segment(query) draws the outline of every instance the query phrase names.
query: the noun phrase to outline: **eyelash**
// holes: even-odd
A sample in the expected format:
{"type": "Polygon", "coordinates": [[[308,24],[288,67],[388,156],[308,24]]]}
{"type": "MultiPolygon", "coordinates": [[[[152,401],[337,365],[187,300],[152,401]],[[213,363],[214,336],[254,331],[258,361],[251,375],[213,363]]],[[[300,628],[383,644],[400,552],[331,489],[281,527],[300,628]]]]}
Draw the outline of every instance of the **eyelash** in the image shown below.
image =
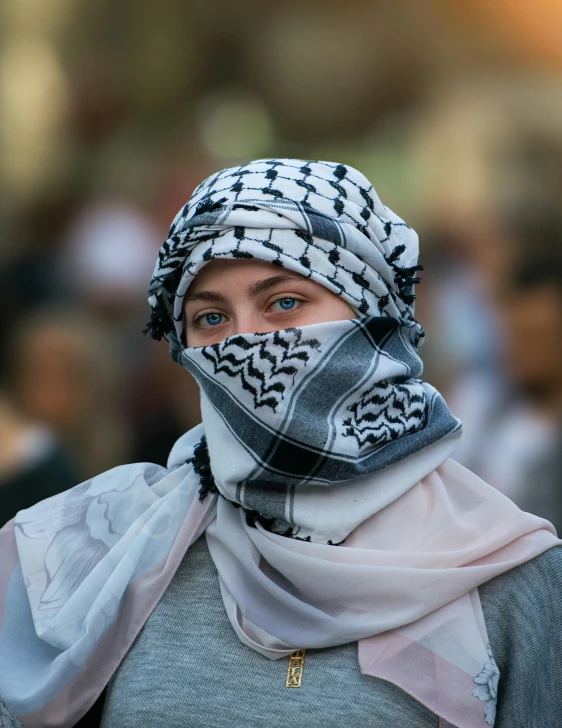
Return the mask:
{"type": "MultiPolygon", "coordinates": [[[[191,327],[206,330],[210,328],[215,328],[222,324],[218,324],[214,327],[206,327],[201,325],[201,322],[205,317],[214,313],[219,313],[219,315],[223,316],[225,315],[212,310],[210,311],[206,311],[192,318],[190,325],[191,327]]],[[[305,303],[304,299],[300,298],[296,296],[292,296],[284,295],[286,296],[281,296],[270,304],[269,308],[283,300],[292,299],[299,303],[305,303]]],[[[288,309],[287,313],[291,311],[296,309],[288,309]]]]}

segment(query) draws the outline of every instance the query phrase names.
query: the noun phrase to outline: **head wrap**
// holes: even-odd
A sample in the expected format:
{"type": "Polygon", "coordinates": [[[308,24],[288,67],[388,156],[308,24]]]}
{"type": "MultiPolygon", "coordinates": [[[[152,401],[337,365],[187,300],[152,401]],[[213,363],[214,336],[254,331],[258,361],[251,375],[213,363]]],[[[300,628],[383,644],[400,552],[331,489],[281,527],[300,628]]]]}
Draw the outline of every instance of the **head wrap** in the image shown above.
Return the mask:
{"type": "Polygon", "coordinates": [[[417,238],[410,228],[380,203],[366,178],[345,165],[294,160],[268,160],[221,172],[203,183],[176,219],[163,246],[150,287],[151,333],[169,338],[173,357],[195,375],[201,386],[203,422],[176,442],[166,468],[145,464],[121,466],[20,513],[0,531],[0,718],[9,709],[26,726],[70,728],[101,693],[171,580],[187,548],[204,532],[218,572],[224,604],[234,630],[244,644],[274,660],[301,648],[320,648],[357,641],[360,671],[396,683],[454,727],[483,728],[494,724],[499,672],[489,646],[477,586],[559,543],[549,522],[527,514],[448,457],[461,428],[438,393],[419,378],[422,366],[416,351],[422,333],[413,316],[413,285],[417,268],[417,238]],[[262,334],[237,335],[211,346],[186,349],[182,329],[183,296],[198,270],[212,258],[264,259],[304,274],[344,297],[357,312],[357,318],[262,334]]]}
{"type": "Polygon", "coordinates": [[[406,223],[382,204],[369,181],[357,170],[342,164],[286,159],[256,161],[214,174],[198,186],[189,202],[179,211],[161,248],[149,289],[152,317],[148,329],[154,338],[169,337],[173,348],[183,348],[182,305],[187,288],[201,268],[213,258],[257,259],[288,268],[323,285],[346,300],[360,316],[389,316],[401,319],[408,328],[414,345],[420,344],[423,332],[413,315],[413,286],[418,280],[418,236],[406,223]]]}

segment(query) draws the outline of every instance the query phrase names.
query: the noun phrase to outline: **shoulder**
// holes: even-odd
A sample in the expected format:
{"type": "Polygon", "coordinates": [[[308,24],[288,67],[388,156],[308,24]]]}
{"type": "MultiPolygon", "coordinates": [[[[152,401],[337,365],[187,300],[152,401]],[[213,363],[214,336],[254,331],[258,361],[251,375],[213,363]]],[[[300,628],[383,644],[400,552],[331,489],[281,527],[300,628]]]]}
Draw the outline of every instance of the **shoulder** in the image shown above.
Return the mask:
{"type": "Polygon", "coordinates": [[[559,689],[562,678],[562,631],[559,626],[562,621],[562,601],[559,597],[562,585],[562,547],[555,547],[533,559],[492,580],[479,588],[479,592],[490,644],[500,671],[496,728],[514,728],[520,726],[535,728],[558,725],[557,718],[562,712],[562,694],[559,689]]]}
{"type": "MultiPolygon", "coordinates": [[[[487,612],[523,609],[527,611],[534,606],[552,604],[552,600],[555,594],[559,595],[562,587],[562,545],[550,549],[531,560],[491,580],[479,588],[483,609],[487,612]]],[[[562,604],[558,608],[562,611],[562,604]]]]}
{"type": "Polygon", "coordinates": [[[480,598],[491,645],[499,659],[512,663],[525,657],[530,665],[530,660],[558,648],[562,659],[562,631],[557,627],[562,621],[562,601],[559,596],[562,591],[562,547],[557,546],[531,560],[493,579],[479,588],[480,598]]]}
{"type": "Polygon", "coordinates": [[[562,600],[558,597],[562,592],[562,547],[554,547],[531,560],[501,575],[481,586],[479,592],[483,611],[491,642],[506,643],[507,637],[512,646],[526,641],[537,646],[557,621],[562,621],[562,600]]]}

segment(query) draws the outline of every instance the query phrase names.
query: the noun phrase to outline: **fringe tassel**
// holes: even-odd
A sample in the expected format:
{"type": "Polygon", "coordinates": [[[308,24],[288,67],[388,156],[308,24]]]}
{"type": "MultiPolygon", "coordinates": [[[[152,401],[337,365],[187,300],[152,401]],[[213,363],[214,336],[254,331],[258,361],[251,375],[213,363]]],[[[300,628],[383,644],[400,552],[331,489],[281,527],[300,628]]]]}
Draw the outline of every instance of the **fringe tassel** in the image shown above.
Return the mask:
{"type": "Polygon", "coordinates": [[[153,307],[150,320],[143,330],[143,334],[148,334],[153,339],[159,341],[171,332],[172,328],[171,320],[165,305],[162,300],[158,297],[156,306],[153,307]]]}
{"type": "Polygon", "coordinates": [[[199,443],[194,447],[194,456],[186,460],[186,464],[192,464],[196,473],[200,477],[199,500],[202,501],[211,493],[219,493],[211,471],[210,458],[206,438],[204,434],[199,443]]]}
{"type": "Polygon", "coordinates": [[[414,285],[421,283],[421,278],[415,274],[424,269],[422,265],[407,267],[397,265],[396,262],[400,256],[406,249],[406,245],[398,245],[393,250],[389,256],[385,259],[390,268],[392,269],[398,290],[398,294],[402,301],[407,305],[411,305],[415,302],[415,297],[413,289],[414,285]]]}
{"type": "MultiPolygon", "coordinates": [[[[209,493],[219,493],[212,474],[206,437],[203,435],[199,443],[195,446],[193,457],[186,460],[186,463],[193,464],[195,472],[200,478],[199,498],[202,502],[209,493]]],[[[296,536],[292,527],[290,527],[284,531],[276,531],[274,528],[276,519],[267,517],[255,510],[245,508],[237,503],[233,503],[234,506],[243,510],[248,526],[254,528],[258,524],[268,531],[286,537],[307,542],[311,541],[310,535],[304,538],[296,536]]],[[[327,545],[338,546],[344,542],[334,543],[330,540],[327,545]]]]}

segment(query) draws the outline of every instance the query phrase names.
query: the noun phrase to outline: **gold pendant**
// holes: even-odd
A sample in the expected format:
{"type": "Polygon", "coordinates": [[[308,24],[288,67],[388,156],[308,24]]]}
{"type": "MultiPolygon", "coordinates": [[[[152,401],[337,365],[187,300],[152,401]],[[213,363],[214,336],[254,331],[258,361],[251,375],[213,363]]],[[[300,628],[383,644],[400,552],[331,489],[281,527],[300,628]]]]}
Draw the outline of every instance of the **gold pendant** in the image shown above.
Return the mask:
{"type": "Polygon", "coordinates": [[[289,656],[289,660],[286,681],[286,688],[300,688],[301,686],[304,662],[306,651],[304,648],[296,651],[289,656]]]}

